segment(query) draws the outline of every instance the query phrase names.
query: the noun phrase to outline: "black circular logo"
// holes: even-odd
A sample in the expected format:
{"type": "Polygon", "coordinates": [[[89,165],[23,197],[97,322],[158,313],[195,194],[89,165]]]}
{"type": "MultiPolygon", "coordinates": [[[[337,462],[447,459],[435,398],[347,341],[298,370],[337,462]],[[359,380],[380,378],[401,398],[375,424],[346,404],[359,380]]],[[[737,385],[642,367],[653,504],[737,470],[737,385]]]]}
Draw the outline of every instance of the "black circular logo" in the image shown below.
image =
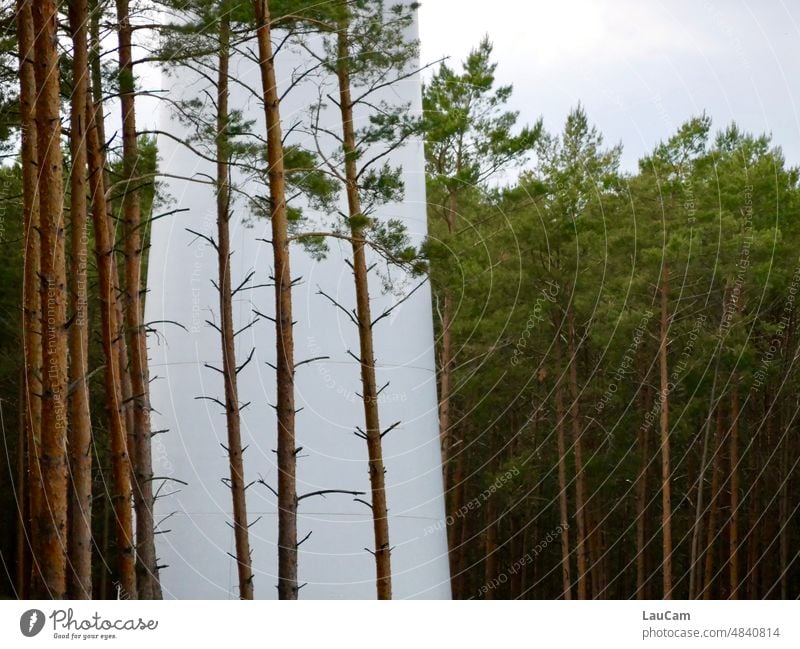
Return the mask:
{"type": "Polygon", "coordinates": [[[45,615],[41,610],[35,609],[26,610],[21,616],[20,621],[20,629],[22,634],[27,637],[32,637],[37,635],[43,629],[45,622],[45,615]]]}

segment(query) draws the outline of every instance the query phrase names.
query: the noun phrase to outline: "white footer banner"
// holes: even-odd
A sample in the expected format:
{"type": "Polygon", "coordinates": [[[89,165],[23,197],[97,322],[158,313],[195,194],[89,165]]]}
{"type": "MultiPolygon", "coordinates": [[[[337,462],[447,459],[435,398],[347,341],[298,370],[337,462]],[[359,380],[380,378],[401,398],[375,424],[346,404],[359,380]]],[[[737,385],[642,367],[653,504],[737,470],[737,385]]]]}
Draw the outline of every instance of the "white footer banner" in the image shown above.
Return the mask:
{"type": "Polygon", "coordinates": [[[592,646],[621,648],[654,646],[771,648],[800,647],[800,604],[796,601],[602,601],[580,602],[546,601],[481,601],[459,602],[412,601],[380,602],[347,601],[255,602],[223,601],[98,601],[94,602],[0,601],[0,648],[101,646],[142,649],[168,648],[180,649],[189,645],[222,649],[232,646],[295,649],[359,649],[507,647],[592,646]]]}

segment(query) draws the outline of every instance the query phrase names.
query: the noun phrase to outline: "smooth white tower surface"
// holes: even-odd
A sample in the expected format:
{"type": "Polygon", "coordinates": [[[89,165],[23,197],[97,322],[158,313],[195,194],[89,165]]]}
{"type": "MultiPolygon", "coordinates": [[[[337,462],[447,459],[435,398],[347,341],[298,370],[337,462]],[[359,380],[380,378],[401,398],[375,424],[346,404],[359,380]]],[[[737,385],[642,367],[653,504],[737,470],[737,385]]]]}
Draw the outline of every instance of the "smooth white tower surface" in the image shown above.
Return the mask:
{"type": "MultiPolygon", "coordinates": [[[[154,475],[183,481],[166,480],[156,501],[157,545],[165,598],[237,598],[238,594],[230,493],[222,479],[229,477],[224,409],[204,396],[223,400],[222,375],[206,366],[222,367],[219,332],[205,321],[219,322],[217,251],[188,229],[216,238],[215,193],[207,180],[215,175],[214,164],[195,155],[184,144],[162,136],[158,141],[161,172],[198,181],[167,178],[162,190],[182,212],[153,221],[145,318],[156,331],[149,336],[153,430],[167,430],[153,437],[154,475]]],[[[383,441],[392,547],[393,593],[395,598],[450,598],[450,593],[438,424],[431,298],[427,284],[374,328],[378,385],[390,384],[380,395],[381,428],[401,422],[383,441]]],[[[298,465],[298,495],[322,489],[344,489],[369,493],[366,442],[353,432],[364,423],[359,366],[346,351],[359,349],[354,323],[317,292],[321,289],[348,307],[355,306],[349,242],[333,240],[326,260],[316,262],[297,245],[291,249],[292,275],[301,279],[294,290],[295,362],[324,355],[330,358],[297,367],[296,382],[298,465]]],[[[256,598],[277,597],[277,499],[259,480],[277,488],[275,398],[275,335],[273,322],[263,318],[237,336],[237,358],[242,364],[254,349],[251,362],[238,374],[243,435],[248,510],[256,598]]],[[[375,583],[374,546],[371,511],[348,494],[302,499],[298,514],[298,539],[312,533],[299,549],[300,598],[375,598],[375,583]]],[[[233,297],[236,329],[252,323],[255,310],[272,316],[275,300],[270,283],[272,256],[268,220],[254,216],[245,199],[235,194],[231,224],[233,287],[255,271],[248,288],[233,297]]],[[[413,140],[390,156],[390,164],[403,166],[404,201],[378,208],[377,218],[401,218],[416,243],[426,234],[423,143],[413,140]]],[[[318,79],[290,91],[282,105],[284,128],[308,117],[308,108],[319,96],[318,79]]],[[[164,77],[163,84],[171,99],[203,97],[200,77],[184,72],[174,78],[164,77]]],[[[232,84],[231,106],[257,122],[253,130],[264,133],[262,105],[240,85],[232,84]]],[[[410,103],[412,113],[421,111],[419,75],[393,86],[385,99],[410,103]]],[[[402,299],[403,291],[385,295],[377,273],[370,276],[373,315],[402,299]]],[[[230,71],[253,89],[260,85],[259,70],[245,57],[235,57],[230,71]]],[[[286,48],[275,61],[283,88],[303,60],[286,48]]],[[[166,106],[159,116],[162,131],[182,132],[166,106]]],[[[407,293],[420,282],[392,269],[392,276],[407,293]]],[[[265,190],[235,177],[243,192],[265,190]]],[[[287,141],[310,146],[298,130],[287,141]]],[[[331,217],[308,212],[310,219],[329,222],[331,217]]],[[[329,127],[336,128],[336,114],[328,110],[329,127]]]]}

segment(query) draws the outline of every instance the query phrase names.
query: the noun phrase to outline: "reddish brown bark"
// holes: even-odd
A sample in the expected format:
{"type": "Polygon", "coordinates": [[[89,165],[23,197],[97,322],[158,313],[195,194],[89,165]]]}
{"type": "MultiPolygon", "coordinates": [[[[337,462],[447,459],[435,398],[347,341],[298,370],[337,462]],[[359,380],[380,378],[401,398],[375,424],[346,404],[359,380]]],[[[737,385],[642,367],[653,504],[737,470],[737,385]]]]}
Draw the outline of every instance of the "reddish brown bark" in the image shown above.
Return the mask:
{"type": "MultiPolygon", "coordinates": [[[[640,463],[635,486],[636,537],[637,541],[636,546],[637,584],[636,591],[637,599],[649,599],[648,581],[649,577],[647,557],[647,524],[648,496],[647,487],[650,461],[649,450],[649,426],[641,425],[638,431],[638,443],[640,458],[640,463]]],[[[652,406],[652,393],[649,385],[644,389],[643,404],[643,412],[649,413],[652,406]]]]}
{"type": "Polygon", "coordinates": [[[373,333],[364,232],[363,226],[357,225],[363,217],[358,186],[356,139],[353,118],[353,103],[351,95],[350,62],[347,9],[343,6],[338,27],[337,75],[339,87],[339,105],[341,114],[347,202],[349,216],[351,220],[351,238],[353,254],[353,270],[356,299],[356,318],[358,326],[363,403],[365,420],[375,547],[377,597],[381,600],[392,599],[391,550],[389,535],[388,511],[385,486],[385,468],[382,451],[382,431],[380,427],[373,333]]]}
{"type": "Polygon", "coordinates": [[[155,550],[153,506],[153,477],[151,449],[149,374],[143,311],[141,275],[143,249],[141,212],[138,191],[128,191],[138,173],[138,143],[136,130],[135,89],[132,49],[132,31],[128,0],[116,0],[117,13],[120,98],[122,117],[123,177],[128,183],[123,198],[125,277],[125,321],[127,332],[134,422],[133,439],[135,454],[132,458],[135,480],[137,579],[139,599],[161,599],[161,594],[155,550]]]}
{"type": "Polygon", "coordinates": [[[105,161],[101,146],[97,125],[102,117],[99,107],[87,102],[87,147],[92,216],[95,235],[95,253],[98,272],[98,287],[101,321],[101,340],[105,360],[104,371],[105,404],[108,417],[113,485],[113,492],[111,499],[113,503],[116,543],[118,555],[118,577],[120,586],[127,598],[136,598],[136,583],[132,503],[131,468],[127,439],[128,435],[123,411],[118,348],[121,343],[116,305],[117,297],[113,258],[114,252],[114,241],[111,230],[105,191],[104,172],[105,161]]]}
{"type": "Polygon", "coordinates": [[[485,559],[484,564],[484,581],[487,588],[483,599],[492,600],[499,594],[494,591],[497,586],[495,580],[498,575],[498,547],[497,543],[498,535],[497,509],[496,496],[492,495],[488,499],[484,508],[485,516],[484,523],[485,527],[484,532],[484,539],[485,541],[484,552],[485,559]]]}
{"type": "Polygon", "coordinates": [[[276,406],[278,435],[277,446],[278,478],[278,536],[279,574],[278,593],[280,599],[298,599],[297,570],[297,514],[294,380],[294,350],[292,308],[292,282],[290,264],[284,164],[280,117],[280,101],[277,85],[271,39],[270,13],[268,0],[253,0],[267,135],[267,157],[269,180],[275,295],[277,402],[276,406]]]}
{"type": "Polygon", "coordinates": [[[731,428],[729,442],[730,480],[730,488],[731,492],[730,501],[729,542],[729,582],[731,599],[738,599],[739,581],[739,481],[739,398],[735,371],[731,380],[733,385],[731,396],[731,428]]]}
{"type": "Polygon", "coordinates": [[[22,437],[20,443],[26,465],[24,483],[27,488],[20,496],[20,511],[24,513],[20,538],[25,544],[18,543],[18,567],[22,573],[17,580],[17,592],[20,597],[27,596],[30,576],[34,583],[41,582],[37,564],[30,561],[31,550],[37,547],[41,537],[38,531],[39,518],[42,505],[42,486],[39,458],[41,439],[41,387],[42,359],[40,291],[39,283],[40,261],[39,218],[37,182],[38,171],[37,140],[35,117],[36,88],[33,19],[30,0],[17,0],[17,32],[19,55],[22,185],[23,231],[25,239],[23,250],[23,325],[22,338],[23,344],[22,437]],[[34,574],[29,576],[27,566],[31,562],[34,574]]]}
{"type": "Polygon", "coordinates": [[[669,418],[669,385],[668,362],[669,326],[668,301],[669,291],[669,269],[665,264],[660,289],[660,345],[659,352],[660,386],[659,396],[660,402],[661,477],[662,513],[662,541],[663,561],[662,565],[663,593],[663,599],[672,599],[673,584],[672,579],[672,517],[671,494],[671,464],[669,418]]]}
{"type": "Polygon", "coordinates": [[[66,451],[67,443],[67,397],[68,391],[67,298],[63,209],[63,172],[61,150],[59,59],[57,48],[57,8],[54,0],[40,0],[32,5],[35,35],[37,97],[36,106],[37,149],[39,154],[39,172],[38,181],[40,213],[42,334],[42,420],[39,458],[43,488],[43,504],[38,516],[38,561],[42,579],[42,592],[38,595],[61,600],[66,594],[67,507],[68,480],[66,451]]]}
{"type": "Polygon", "coordinates": [[[88,91],[88,47],[87,38],[88,0],[71,0],[68,9],[70,29],[72,33],[73,51],[72,71],[73,81],[70,120],[70,148],[72,163],[70,175],[70,291],[72,295],[73,317],[69,340],[71,393],[69,397],[70,415],[69,445],[70,451],[70,471],[72,486],[69,508],[69,525],[70,597],[74,599],[92,599],[92,544],[91,521],[92,486],[92,435],[88,381],[88,355],[89,335],[87,281],[87,213],[86,180],[87,159],[85,126],[88,91]]]}
{"type": "Polygon", "coordinates": [[[217,91],[217,219],[218,237],[217,246],[219,270],[220,324],[228,447],[230,482],[233,510],[233,523],[239,584],[239,599],[253,599],[253,584],[246,500],[239,399],[238,394],[236,353],[232,301],[230,228],[229,141],[228,131],[229,121],[229,83],[230,39],[230,2],[223,0],[220,6],[219,45],[217,91]]]}
{"type": "Polygon", "coordinates": [[[721,410],[718,405],[717,412],[717,423],[714,446],[712,477],[709,498],[709,515],[708,519],[703,582],[701,591],[704,599],[711,599],[713,589],[715,542],[717,535],[717,520],[719,508],[719,496],[722,467],[722,461],[721,454],[722,448],[723,428],[724,424],[721,410]]]}
{"type": "Polygon", "coordinates": [[[577,360],[576,356],[574,314],[570,306],[567,311],[568,326],[569,382],[571,403],[570,412],[573,440],[573,449],[575,461],[576,477],[575,481],[576,485],[575,514],[577,533],[576,544],[577,566],[577,597],[582,600],[589,598],[588,585],[587,545],[586,514],[585,510],[586,496],[585,478],[583,469],[582,436],[579,407],[579,397],[577,379],[577,360]]]}
{"type": "Polygon", "coordinates": [[[569,520],[568,497],[566,446],[565,421],[563,386],[561,379],[563,359],[560,334],[557,330],[554,340],[557,382],[555,389],[556,430],[557,438],[558,466],[559,499],[561,558],[561,567],[563,596],[565,600],[572,600],[572,586],[570,562],[569,531],[568,518],[569,520]]]}

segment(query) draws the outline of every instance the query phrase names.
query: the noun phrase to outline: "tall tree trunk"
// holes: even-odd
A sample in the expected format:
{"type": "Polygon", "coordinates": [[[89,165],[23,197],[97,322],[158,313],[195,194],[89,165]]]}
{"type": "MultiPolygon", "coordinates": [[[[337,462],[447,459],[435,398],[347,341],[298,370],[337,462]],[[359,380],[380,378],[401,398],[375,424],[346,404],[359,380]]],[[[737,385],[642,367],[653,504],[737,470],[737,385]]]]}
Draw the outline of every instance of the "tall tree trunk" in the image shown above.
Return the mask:
{"type": "MultiPolygon", "coordinates": [[[[563,369],[563,357],[560,333],[556,331],[554,342],[556,361],[556,376],[555,398],[558,468],[559,500],[561,560],[562,588],[563,599],[572,600],[572,585],[570,563],[569,532],[568,487],[566,474],[567,468],[565,430],[565,418],[563,388],[561,377],[563,369]]],[[[558,330],[558,325],[554,322],[558,330]]]]}
{"type": "Polygon", "coordinates": [[[660,378],[660,423],[661,461],[662,529],[662,537],[663,559],[662,569],[663,585],[663,599],[672,599],[672,530],[671,479],[669,418],[668,403],[669,399],[668,352],[669,317],[668,310],[669,278],[669,269],[665,263],[660,290],[660,343],[659,356],[660,378]]]}
{"type": "Polygon", "coordinates": [[[586,514],[585,510],[586,496],[585,476],[583,471],[582,436],[579,408],[579,397],[577,379],[577,360],[576,356],[574,316],[572,305],[567,308],[568,330],[569,380],[571,404],[570,408],[576,473],[576,485],[575,516],[577,532],[576,547],[578,575],[577,579],[578,599],[583,600],[589,596],[588,589],[588,581],[586,521],[586,514]]]}
{"type": "Polygon", "coordinates": [[[91,519],[92,491],[92,435],[88,380],[88,347],[87,244],[88,240],[86,182],[87,156],[85,135],[86,108],[88,93],[88,47],[87,38],[88,0],[70,0],[69,5],[69,22],[73,45],[72,75],[73,81],[70,122],[70,148],[72,163],[70,175],[70,242],[71,258],[70,281],[74,312],[69,341],[71,393],[69,397],[70,415],[69,445],[72,488],[69,509],[69,525],[70,597],[74,599],[92,599],[92,542],[91,519]]]}
{"type": "Polygon", "coordinates": [[[717,421],[714,447],[712,478],[709,500],[709,517],[706,536],[704,575],[702,589],[703,599],[711,599],[713,592],[713,572],[716,536],[717,536],[717,520],[719,505],[719,496],[722,467],[721,449],[722,451],[723,423],[721,408],[717,404],[717,421]]]}
{"type": "Polygon", "coordinates": [[[788,589],[789,577],[788,573],[789,557],[789,483],[790,476],[789,459],[789,449],[790,431],[788,427],[793,424],[789,423],[781,427],[780,431],[781,435],[780,450],[780,470],[779,474],[781,479],[778,502],[779,549],[780,595],[782,600],[786,600],[788,596],[788,589]]]}
{"type": "Polygon", "coordinates": [[[37,149],[39,154],[39,175],[38,182],[40,211],[42,335],[42,422],[39,455],[43,488],[43,505],[39,513],[38,537],[40,553],[37,557],[43,580],[43,592],[37,595],[61,600],[66,594],[66,574],[68,479],[66,450],[67,444],[67,401],[68,387],[67,302],[63,208],[63,172],[61,149],[59,57],[57,47],[57,8],[54,0],[40,0],[32,5],[35,33],[37,97],[36,106],[37,149]]]}
{"type": "Polygon", "coordinates": [[[18,593],[26,595],[29,580],[40,589],[41,579],[37,561],[40,536],[38,528],[43,496],[39,461],[41,438],[41,394],[42,358],[40,278],[39,199],[37,184],[39,169],[35,115],[36,91],[34,30],[31,0],[17,0],[17,32],[19,56],[22,182],[23,233],[25,238],[23,250],[23,332],[23,408],[22,429],[25,440],[27,469],[27,499],[25,547],[21,553],[21,568],[25,568],[25,559],[33,549],[33,575],[23,574],[23,583],[18,584],[18,593]]]}
{"type": "Polygon", "coordinates": [[[751,463],[754,479],[748,498],[748,509],[747,518],[749,525],[748,533],[746,538],[747,544],[746,570],[747,589],[746,596],[748,600],[758,599],[759,557],[759,513],[758,508],[763,476],[759,476],[759,460],[761,455],[758,451],[760,435],[756,434],[755,439],[755,445],[751,451],[751,463]]]}
{"type": "Polygon", "coordinates": [[[450,488],[451,504],[448,515],[453,517],[448,532],[452,539],[449,543],[449,556],[451,568],[451,582],[452,598],[457,599],[463,599],[464,595],[466,543],[467,533],[466,518],[460,514],[466,488],[465,479],[465,468],[466,454],[463,442],[464,434],[463,430],[458,433],[462,442],[459,446],[459,450],[452,473],[452,483],[450,488]]]}
{"type": "MultiPolygon", "coordinates": [[[[442,448],[443,468],[445,479],[445,487],[448,488],[447,479],[450,454],[453,446],[451,436],[451,384],[454,361],[452,347],[452,327],[454,315],[452,291],[448,285],[443,290],[442,315],[442,331],[439,370],[439,407],[440,441],[442,448]]],[[[452,235],[455,231],[458,206],[458,200],[456,192],[448,192],[447,203],[445,210],[445,220],[447,225],[448,233],[452,235]]]]}
{"type": "Polygon", "coordinates": [[[153,506],[153,476],[151,450],[149,375],[142,300],[141,265],[143,252],[141,212],[138,191],[131,189],[138,174],[138,145],[136,129],[135,96],[135,85],[132,52],[132,32],[128,0],[115,0],[117,9],[120,100],[122,113],[123,177],[127,184],[123,199],[125,278],[125,322],[127,331],[134,418],[133,444],[135,449],[133,460],[135,483],[137,578],[139,599],[161,599],[161,593],[155,549],[153,506]]]}
{"type": "Polygon", "coordinates": [[[730,483],[731,494],[730,499],[731,509],[729,527],[729,569],[730,599],[738,599],[739,577],[739,532],[738,528],[739,516],[739,401],[736,372],[734,372],[731,379],[733,386],[731,397],[731,428],[729,441],[730,469],[731,474],[730,483]]]}
{"type": "Polygon", "coordinates": [[[375,547],[377,597],[381,600],[392,599],[392,581],[388,513],[385,485],[385,469],[382,451],[382,433],[379,420],[379,408],[375,366],[374,344],[369,292],[368,274],[363,225],[359,224],[363,217],[358,186],[357,157],[350,75],[349,22],[346,5],[342,4],[338,26],[337,47],[337,71],[344,152],[346,189],[349,216],[351,220],[351,238],[353,254],[353,267],[360,352],[362,390],[367,442],[375,547]]]}
{"type": "Polygon", "coordinates": [[[134,599],[137,593],[133,531],[131,464],[127,441],[128,437],[122,401],[118,347],[121,343],[115,303],[117,299],[116,282],[114,275],[114,241],[111,231],[103,177],[105,164],[97,126],[102,117],[100,106],[94,106],[91,101],[87,103],[87,147],[92,215],[95,237],[95,252],[98,271],[102,346],[105,360],[104,373],[105,404],[107,409],[114,492],[112,497],[114,513],[116,544],[119,555],[118,576],[120,585],[127,597],[134,599]]]}
{"type": "Polygon", "coordinates": [[[697,493],[694,522],[692,528],[690,559],[690,574],[689,599],[696,599],[702,587],[700,570],[701,566],[700,538],[702,537],[703,519],[705,512],[704,496],[705,490],[705,478],[708,465],[708,452],[712,437],[712,422],[714,415],[718,369],[717,365],[714,373],[708,410],[704,426],[703,440],[700,471],[697,481],[697,493]]]}
{"type": "MultiPolygon", "coordinates": [[[[439,424],[443,479],[449,509],[446,513],[450,516],[455,516],[462,506],[464,489],[458,478],[460,474],[463,481],[463,444],[458,447],[458,456],[453,467],[453,450],[456,446],[453,440],[456,431],[451,429],[451,381],[454,362],[452,348],[452,327],[454,314],[452,293],[449,286],[445,286],[442,292],[441,320],[442,330],[438,368],[439,390],[439,424]]],[[[448,553],[453,597],[459,599],[461,592],[464,547],[459,544],[464,521],[460,518],[456,518],[453,525],[448,527],[448,553]]],[[[457,195],[451,192],[448,196],[445,214],[448,232],[452,234],[455,229],[455,221],[457,210],[457,195]]]]}
{"type": "Polygon", "coordinates": [[[487,589],[483,599],[491,600],[495,598],[495,586],[493,582],[498,575],[497,516],[497,510],[496,495],[490,495],[484,509],[486,516],[485,520],[484,577],[484,582],[487,589]]]}
{"type": "Polygon", "coordinates": [[[292,292],[283,152],[280,117],[280,101],[277,85],[271,39],[270,17],[268,0],[254,0],[259,58],[267,134],[267,159],[268,163],[275,293],[277,412],[278,509],[278,538],[279,572],[278,594],[280,599],[298,599],[297,569],[297,509],[294,383],[294,353],[292,307],[292,292]]]}
{"type": "MultiPolygon", "coordinates": [[[[636,512],[636,528],[637,550],[636,558],[637,572],[637,584],[636,593],[637,599],[648,599],[648,583],[649,578],[647,556],[647,528],[648,496],[647,487],[650,461],[649,452],[649,425],[640,425],[638,432],[638,442],[640,457],[640,464],[635,486],[636,512]]],[[[649,413],[652,406],[652,391],[649,383],[644,389],[643,406],[643,412],[649,413]]]]}
{"type": "MultiPolygon", "coordinates": [[[[97,108],[95,124],[101,148],[105,146],[106,140],[105,136],[103,79],[101,58],[102,50],[100,34],[100,23],[102,16],[103,0],[91,0],[90,8],[91,12],[89,29],[90,47],[90,60],[92,99],[97,108]]],[[[117,323],[120,328],[119,335],[121,339],[118,346],[119,379],[120,379],[126,425],[126,429],[132,435],[135,428],[131,381],[127,345],[123,330],[125,319],[122,299],[116,299],[114,303],[117,311],[117,323]]],[[[122,293],[116,253],[113,257],[113,267],[116,296],[122,295],[122,293]]],[[[110,210],[108,214],[110,234],[116,243],[116,222],[110,210]]],[[[104,168],[103,174],[106,193],[110,185],[108,171],[104,168]]],[[[129,436],[129,442],[131,457],[135,457],[134,443],[129,436]]]]}
{"type": "MultiPolygon", "coordinates": [[[[26,386],[24,381],[25,367],[20,369],[19,400],[19,416],[20,428],[17,442],[15,475],[13,484],[17,514],[15,534],[15,557],[14,590],[16,598],[20,600],[27,599],[29,579],[30,561],[28,510],[28,472],[26,418],[26,386]]],[[[23,337],[28,334],[23,329],[23,337]]]]}
{"type": "Polygon", "coordinates": [[[230,23],[230,1],[223,0],[220,6],[219,47],[217,93],[217,141],[216,145],[217,165],[217,208],[219,283],[221,324],[220,328],[221,334],[230,480],[233,508],[233,524],[238,572],[240,599],[253,599],[253,582],[247,514],[242,443],[241,442],[240,411],[237,381],[237,368],[232,303],[230,230],[229,223],[231,214],[229,176],[230,146],[228,130],[229,122],[228,101],[229,97],[230,23]]]}

